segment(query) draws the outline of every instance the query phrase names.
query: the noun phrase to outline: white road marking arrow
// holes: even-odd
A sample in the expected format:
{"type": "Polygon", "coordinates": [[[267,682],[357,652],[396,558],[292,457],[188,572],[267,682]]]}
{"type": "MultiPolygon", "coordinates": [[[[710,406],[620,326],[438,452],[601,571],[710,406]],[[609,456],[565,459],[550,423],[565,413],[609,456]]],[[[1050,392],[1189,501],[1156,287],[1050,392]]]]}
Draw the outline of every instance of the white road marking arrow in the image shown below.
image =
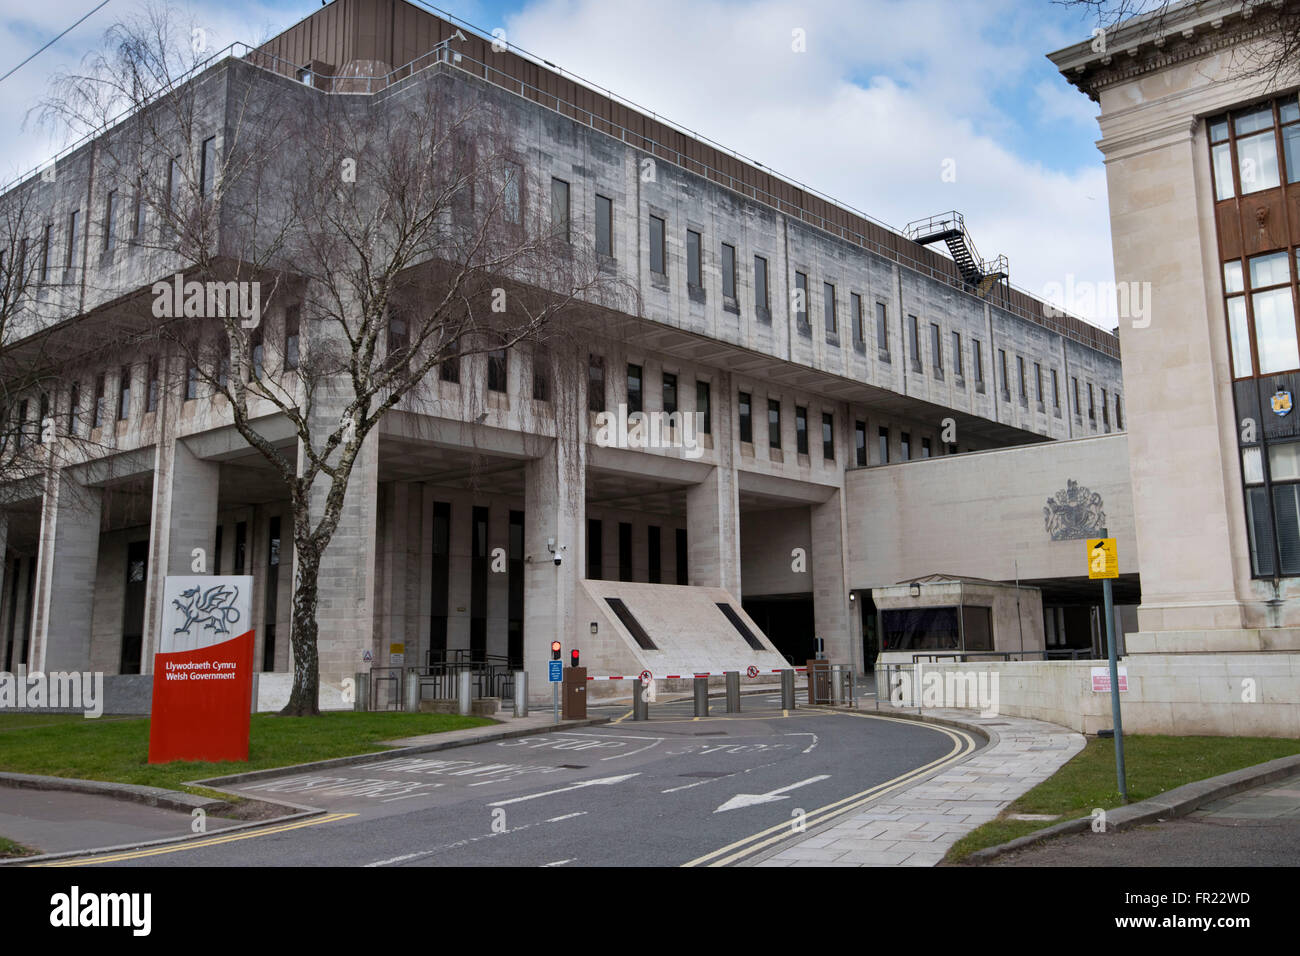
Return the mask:
{"type": "Polygon", "coordinates": [[[717,808],[714,813],[772,802],[788,798],[783,795],[789,791],[829,778],[830,775],[818,775],[796,783],[761,794],[739,794],[733,797],[717,808]]]}
{"type": "Polygon", "coordinates": [[[592,786],[617,784],[641,774],[634,773],[580,782],[569,786],[534,794],[509,799],[486,804],[490,807],[497,807],[526,801],[542,797],[592,786]]]}

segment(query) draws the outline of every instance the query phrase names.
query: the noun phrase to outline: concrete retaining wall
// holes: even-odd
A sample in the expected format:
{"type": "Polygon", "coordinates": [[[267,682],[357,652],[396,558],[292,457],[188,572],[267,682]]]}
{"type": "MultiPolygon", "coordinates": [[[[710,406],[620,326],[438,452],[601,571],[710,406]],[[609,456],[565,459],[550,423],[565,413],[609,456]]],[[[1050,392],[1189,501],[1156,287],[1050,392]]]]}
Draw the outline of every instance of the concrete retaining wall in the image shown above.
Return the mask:
{"type": "MultiPolygon", "coordinates": [[[[1188,735],[1300,737],[1300,653],[1240,654],[1129,655],[1119,663],[1127,670],[1129,691],[1122,694],[1122,719],[1125,733],[1188,735]]],[[[1105,665],[1105,661],[923,663],[923,673],[987,674],[990,682],[997,676],[997,714],[1040,719],[1092,735],[1111,726],[1110,694],[1091,691],[1091,668],[1105,665]]]]}

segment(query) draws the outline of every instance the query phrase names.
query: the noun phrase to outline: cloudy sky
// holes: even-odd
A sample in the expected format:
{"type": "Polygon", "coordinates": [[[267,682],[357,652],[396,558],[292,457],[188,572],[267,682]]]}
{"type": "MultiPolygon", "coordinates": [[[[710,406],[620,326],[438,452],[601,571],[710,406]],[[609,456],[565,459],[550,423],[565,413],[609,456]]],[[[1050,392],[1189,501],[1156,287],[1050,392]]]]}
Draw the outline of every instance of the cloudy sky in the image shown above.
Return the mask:
{"type": "MultiPolygon", "coordinates": [[[[1106,191],[1094,104],[1060,77],[1044,54],[1089,36],[1091,25],[1082,13],[1045,0],[519,0],[441,0],[436,6],[486,33],[501,28],[511,43],[898,228],[911,220],[952,209],[961,210],[982,256],[1008,255],[1013,283],[1039,295],[1060,287],[1107,283],[1113,278],[1106,191]],[[797,30],[804,37],[805,52],[792,50],[797,30]]],[[[39,165],[62,144],[33,114],[55,73],[74,68],[115,21],[139,13],[141,0],[109,0],[104,7],[0,83],[0,182],[39,165]]],[[[320,7],[320,0],[190,0],[182,10],[207,32],[209,47],[264,40],[320,7]]],[[[0,15],[0,75],[5,73],[94,8],[101,0],[7,1],[0,15]]],[[[1113,316],[1085,308],[1083,318],[1113,328],[1113,316]]]]}

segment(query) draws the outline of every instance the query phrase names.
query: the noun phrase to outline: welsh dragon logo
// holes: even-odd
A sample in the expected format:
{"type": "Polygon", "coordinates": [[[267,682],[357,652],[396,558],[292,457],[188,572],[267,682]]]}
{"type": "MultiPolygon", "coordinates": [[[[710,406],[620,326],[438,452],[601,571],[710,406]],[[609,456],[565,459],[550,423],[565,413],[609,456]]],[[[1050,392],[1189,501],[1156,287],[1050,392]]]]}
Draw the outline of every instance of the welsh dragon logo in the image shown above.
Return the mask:
{"type": "Polygon", "coordinates": [[[173,600],[172,605],[184,614],[184,624],[172,632],[191,634],[191,628],[196,624],[217,634],[230,634],[229,625],[237,623],[240,617],[240,611],[233,606],[238,596],[238,587],[218,585],[205,589],[195,586],[183,591],[178,599],[173,600]]]}

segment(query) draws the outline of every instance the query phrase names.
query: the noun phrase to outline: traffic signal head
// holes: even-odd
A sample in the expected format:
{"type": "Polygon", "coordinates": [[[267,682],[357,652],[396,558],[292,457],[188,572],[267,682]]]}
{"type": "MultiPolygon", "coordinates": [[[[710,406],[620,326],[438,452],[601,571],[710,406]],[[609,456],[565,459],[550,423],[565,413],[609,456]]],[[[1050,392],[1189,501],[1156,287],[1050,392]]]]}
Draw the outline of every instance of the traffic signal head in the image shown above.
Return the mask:
{"type": "Polygon", "coordinates": [[[562,646],[560,641],[553,641],[551,646],[552,660],[561,660],[561,650],[562,646]]]}
{"type": "Polygon", "coordinates": [[[579,666],[579,652],[576,648],[571,651],[571,666],[575,668],[579,666]]]}

